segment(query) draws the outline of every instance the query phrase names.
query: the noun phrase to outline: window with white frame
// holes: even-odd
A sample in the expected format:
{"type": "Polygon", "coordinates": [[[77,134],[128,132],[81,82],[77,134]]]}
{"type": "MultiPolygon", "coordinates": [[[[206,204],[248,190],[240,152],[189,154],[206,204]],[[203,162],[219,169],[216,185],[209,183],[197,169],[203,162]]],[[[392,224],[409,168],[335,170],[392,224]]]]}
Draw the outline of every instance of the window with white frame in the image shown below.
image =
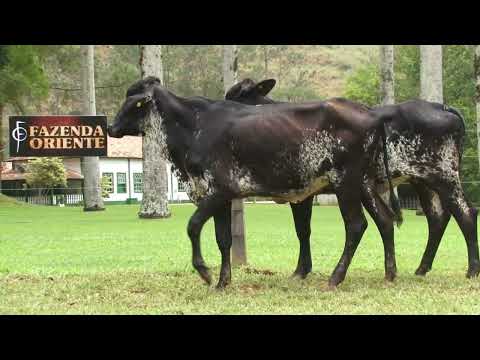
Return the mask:
{"type": "Polygon", "coordinates": [[[112,173],[102,173],[102,177],[108,178],[110,181],[109,180],[109,185],[107,189],[108,194],[109,193],[113,193],[114,191],[114,174],[112,173]]]}
{"type": "Polygon", "coordinates": [[[119,194],[123,194],[127,192],[126,175],[126,173],[117,173],[117,193],[119,194]]]}
{"type": "Polygon", "coordinates": [[[142,193],[143,191],[143,174],[141,173],[133,173],[133,181],[134,193],[142,193]]]}

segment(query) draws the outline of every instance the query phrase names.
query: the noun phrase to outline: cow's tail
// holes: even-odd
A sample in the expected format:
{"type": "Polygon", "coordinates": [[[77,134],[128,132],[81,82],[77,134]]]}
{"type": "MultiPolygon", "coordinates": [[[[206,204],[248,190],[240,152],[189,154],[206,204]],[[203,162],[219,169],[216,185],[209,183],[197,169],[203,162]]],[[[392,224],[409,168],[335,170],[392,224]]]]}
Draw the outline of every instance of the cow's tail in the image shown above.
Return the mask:
{"type": "Polygon", "coordinates": [[[390,200],[390,204],[394,214],[394,220],[398,228],[402,225],[403,219],[402,212],[400,206],[399,201],[394,191],[393,185],[388,163],[387,139],[386,132],[386,126],[384,123],[382,126],[382,137],[383,159],[389,186],[390,196],[389,195],[390,200]]]}
{"type": "Polygon", "coordinates": [[[463,153],[464,147],[465,138],[466,130],[465,120],[458,110],[452,107],[445,105],[444,106],[444,110],[451,113],[455,115],[461,120],[462,124],[461,133],[460,131],[459,137],[457,140],[457,144],[459,152],[459,167],[460,165],[463,153]]]}

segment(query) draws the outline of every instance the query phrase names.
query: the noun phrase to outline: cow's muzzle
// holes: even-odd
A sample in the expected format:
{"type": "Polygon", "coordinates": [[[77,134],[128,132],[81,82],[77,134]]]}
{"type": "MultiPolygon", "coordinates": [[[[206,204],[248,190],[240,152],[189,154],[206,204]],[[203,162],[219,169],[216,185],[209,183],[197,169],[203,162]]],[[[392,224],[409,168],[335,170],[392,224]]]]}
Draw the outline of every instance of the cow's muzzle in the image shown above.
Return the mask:
{"type": "Polygon", "coordinates": [[[115,138],[120,138],[124,136],[117,130],[112,126],[111,125],[107,127],[107,132],[109,136],[115,138]]]}

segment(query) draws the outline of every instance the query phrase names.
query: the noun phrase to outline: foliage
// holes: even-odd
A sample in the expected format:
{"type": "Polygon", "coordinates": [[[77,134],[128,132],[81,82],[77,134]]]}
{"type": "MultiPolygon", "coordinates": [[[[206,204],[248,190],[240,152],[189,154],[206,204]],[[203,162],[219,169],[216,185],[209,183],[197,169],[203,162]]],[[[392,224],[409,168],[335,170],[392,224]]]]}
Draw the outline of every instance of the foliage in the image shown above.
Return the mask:
{"type": "Polygon", "coordinates": [[[103,176],[101,180],[102,196],[102,198],[109,198],[110,196],[110,191],[111,191],[113,186],[111,177],[107,176],[103,176]]]}
{"type": "Polygon", "coordinates": [[[36,158],[28,162],[26,181],[29,186],[35,188],[39,188],[52,189],[58,187],[66,187],[67,183],[66,176],[66,171],[62,161],[60,158],[50,157],[45,157],[41,158],[36,158]]]}
{"type": "Polygon", "coordinates": [[[25,45],[0,45],[0,104],[4,105],[9,104],[17,108],[17,110],[22,111],[23,107],[22,103],[25,97],[44,98],[48,92],[48,81],[42,65],[39,52],[35,46],[25,45]]]}
{"type": "MultiPolygon", "coordinates": [[[[467,264],[465,243],[457,226],[452,218],[437,254],[432,272],[422,279],[413,275],[425,247],[428,232],[425,218],[416,216],[414,211],[405,211],[405,222],[400,231],[396,231],[396,251],[399,274],[394,284],[384,281],[382,240],[372,220],[358,248],[344,283],[335,291],[327,291],[328,277],[342,253],[344,244],[344,227],[338,207],[314,207],[312,217],[312,247],[313,273],[304,281],[288,279],[297,264],[298,242],[289,206],[246,204],[245,211],[249,266],[232,269],[232,285],[221,293],[205,286],[191,266],[191,247],[185,230],[189,217],[194,211],[194,205],[172,205],[173,218],[165,222],[147,222],[137,219],[138,206],[110,206],[107,212],[84,213],[81,208],[64,208],[28,205],[21,207],[0,207],[2,229],[0,236],[0,313],[5,314],[125,314],[352,314],[479,314],[480,279],[465,279],[467,264]]],[[[209,220],[202,232],[202,253],[217,278],[221,257],[214,237],[214,222],[209,220]]]]}
{"type": "MultiPolygon", "coordinates": [[[[20,113],[24,112],[26,102],[33,97],[38,101],[45,98],[47,94],[48,82],[41,60],[43,52],[39,50],[37,46],[27,45],[0,45],[0,151],[4,146],[4,132],[3,116],[5,111],[6,105],[10,105],[20,113]]],[[[3,158],[4,152],[0,153],[0,160],[3,158]]]]}
{"type": "MultiPolygon", "coordinates": [[[[480,189],[478,163],[477,151],[475,94],[475,83],[473,66],[474,50],[472,46],[454,45],[443,47],[443,76],[444,98],[445,103],[458,109],[465,119],[467,132],[461,170],[465,190],[469,198],[476,203],[480,203],[480,189]]],[[[419,97],[420,91],[420,58],[418,46],[395,46],[395,82],[396,102],[401,102],[419,97]]],[[[373,106],[380,104],[379,91],[379,77],[378,64],[366,64],[348,78],[345,92],[345,96],[354,100],[373,106]]]]}
{"type": "Polygon", "coordinates": [[[380,103],[380,82],[379,67],[377,63],[371,63],[365,65],[347,79],[345,93],[345,97],[351,100],[359,102],[369,106],[374,106],[380,103]]]}

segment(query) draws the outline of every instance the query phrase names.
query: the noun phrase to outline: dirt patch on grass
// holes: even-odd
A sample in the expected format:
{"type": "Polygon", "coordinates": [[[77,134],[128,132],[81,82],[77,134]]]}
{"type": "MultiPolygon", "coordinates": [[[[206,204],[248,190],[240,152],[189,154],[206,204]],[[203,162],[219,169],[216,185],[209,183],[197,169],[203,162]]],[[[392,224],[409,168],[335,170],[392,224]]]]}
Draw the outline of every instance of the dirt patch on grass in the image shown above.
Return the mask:
{"type": "Polygon", "coordinates": [[[250,295],[258,292],[262,290],[263,288],[263,286],[259,284],[242,284],[244,285],[240,285],[239,288],[242,293],[248,294],[250,295]]]}
{"type": "Polygon", "coordinates": [[[251,274],[259,274],[269,276],[271,276],[275,275],[275,272],[268,270],[262,270],[251,268],[246,268],[245,271],[246,273],[251,274]]]}
{"type": "Polygon", "coordinates": [[[130,289],[129,292],[132,293],[137,294],[141,294],[149,292],[150,290],[146,288],[133,288],[135,289],[130,289]]]}

